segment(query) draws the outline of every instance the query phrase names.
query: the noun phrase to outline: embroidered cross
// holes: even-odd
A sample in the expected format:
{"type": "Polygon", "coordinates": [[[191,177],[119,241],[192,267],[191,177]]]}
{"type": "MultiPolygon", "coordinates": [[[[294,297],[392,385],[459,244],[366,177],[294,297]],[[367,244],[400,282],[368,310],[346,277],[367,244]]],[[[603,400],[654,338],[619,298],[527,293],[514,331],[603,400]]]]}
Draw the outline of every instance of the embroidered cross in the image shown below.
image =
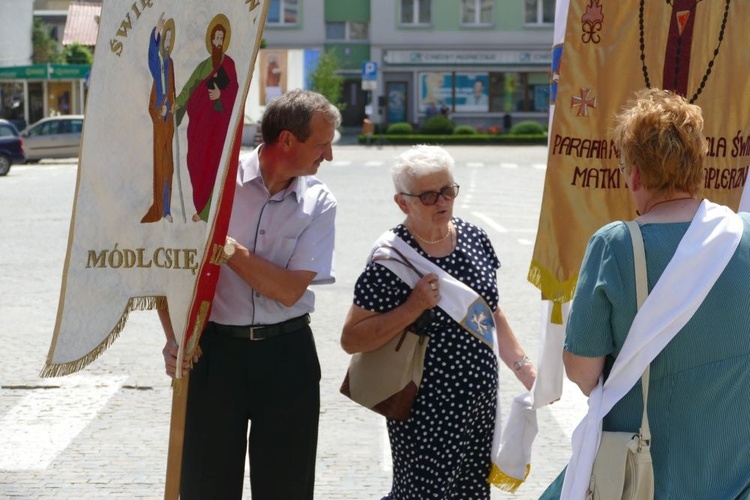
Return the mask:
{"type": "Polygon", "coordinates": [[[481,311],[478,315],[475,311],[472,315],[471,321],[476,325],[476,328],[480,335],[485,335],[489,330],[489,328],[485,322],[488,319],[484,311],[481,311]]]}
{"type": "Polygon", "coordinates": [[[578,107],[577,116],[588,116],[589,107],[596,108],[597,98],[591,96],[592,88],[581,88],[578,96],[573,96],[571,100],[571,108],[578,107]]]}

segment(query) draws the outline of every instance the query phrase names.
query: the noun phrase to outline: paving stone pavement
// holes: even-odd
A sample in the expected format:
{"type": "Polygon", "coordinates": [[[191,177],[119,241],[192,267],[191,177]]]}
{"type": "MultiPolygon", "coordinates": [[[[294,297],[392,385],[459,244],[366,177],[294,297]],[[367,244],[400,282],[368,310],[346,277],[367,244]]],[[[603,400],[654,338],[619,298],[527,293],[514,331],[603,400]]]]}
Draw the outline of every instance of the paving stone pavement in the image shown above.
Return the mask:
{"type": "MultiPolygon", "coordinates": [[[[133,312],[120,338],[104,355],[75,376],[52,379],[38,379],[54,326],[67,241],[70,210],[75,183],[75,167],[52,162],[37,166],[15,166],[13,174],[0,182],[0,211],[7,215],[0,223],[0,288],[4,296],[0,303],[0,429],[4,437],[0,442],[0,499],[163,498],[171,398],[170,380],[163,372],[163,337],[155,312],[133,312]]],[[[320,432],[316,482],[316,500],[379,499],[389,491],[391,473],[384,422],[380,417],[355,405],[337,392],[349,359],[339,346],[340,329],[350,302],[354,274],[332,285],[316,288],[318,306],[312,322],[322,367],[320,432]]],[[[510,498],[535,499],[560,471],[569,454],[569,433],[577,417],[576,399],[566,408],[566,400],[538,412],[540,432],[535,442],[531,476],[514,496],[493,489],[492,500],[510,498]]],[[[533,359],[536,349],[539,320],[538,304],[516,307],[517,292],[504,289],[502,299],[513,305],[505,311],[533,359]]],[[[503,373],[503,408],[509,408],[511,399],[521,391],[521,386],[506,369],[503,373]]],[[[503,262],[506,269],[521,269],[528,266],[528,252],[506,255],[503,262]]],[[[525,287],[522,294],[536,299],[539,295],[520,277],[514,278],[525,287]]],[[[364,252],[356,248],[355,264],[358,268],[364,252]]],[[[359,245],[367,248],[372,240],[368,234],[359,245]]],[[[361,150],[351,150],[352,158],[363,156],[361,150]]],[[[342,205],[346,205],[346,196],[336,191],[342,205]]],[[[387,226],[378,222],[377,231],[387,226]]]]}

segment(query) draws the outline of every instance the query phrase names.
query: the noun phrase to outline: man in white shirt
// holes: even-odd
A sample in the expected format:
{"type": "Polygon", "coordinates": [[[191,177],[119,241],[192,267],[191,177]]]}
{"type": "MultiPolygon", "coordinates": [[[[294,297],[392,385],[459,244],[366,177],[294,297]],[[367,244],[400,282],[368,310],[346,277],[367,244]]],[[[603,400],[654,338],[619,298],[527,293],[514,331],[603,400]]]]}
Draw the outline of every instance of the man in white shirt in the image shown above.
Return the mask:
{"type": "MultiPolygon", "coordinates": [[[[331,161],[334,132],[341,119],[339,111],[318,93],[294,89],[270,103],[262,119],[263,144],[240,160],[223,266],[216,289],[211,315],[200,341],[202,355],[190,373],[180,495],[182,499],[203,498],[241,499],[243,486],[245,457],[249,451],[252,499],[313,500],[318,423],[320,367],[309,323],[315,297],[308,285],[334,283],[334,222],[337,202],[329,189],[314,176],[323,161],[331,161]],[[252,422],[248,446],[248,420],[252,422]]],[[[174,377],[177,347],[166,311],[159,311],[167,338],[164,354],[167,373],[174,377]]]]}

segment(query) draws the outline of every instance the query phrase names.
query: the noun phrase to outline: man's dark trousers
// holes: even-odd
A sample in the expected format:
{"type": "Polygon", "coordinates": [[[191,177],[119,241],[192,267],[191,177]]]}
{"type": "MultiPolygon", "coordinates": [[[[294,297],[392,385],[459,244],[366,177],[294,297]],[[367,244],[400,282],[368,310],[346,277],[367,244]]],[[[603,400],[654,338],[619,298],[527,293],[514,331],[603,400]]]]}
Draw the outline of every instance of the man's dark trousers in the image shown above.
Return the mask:
{"type": "Polygon", "coordinates": [[[181,483],[181,499],[242,499],[245,457],[249,450],[252,500],[313,500],[320,397],[319,392],[320,368],[311,329],[306,325],[295,331],[264,340],[253,340],[223,335],[221,326],[209,323],[200,340],[202,355],[190,374],[181,483]],[[251,421],[248,447],[248,421],[251,421]]]}

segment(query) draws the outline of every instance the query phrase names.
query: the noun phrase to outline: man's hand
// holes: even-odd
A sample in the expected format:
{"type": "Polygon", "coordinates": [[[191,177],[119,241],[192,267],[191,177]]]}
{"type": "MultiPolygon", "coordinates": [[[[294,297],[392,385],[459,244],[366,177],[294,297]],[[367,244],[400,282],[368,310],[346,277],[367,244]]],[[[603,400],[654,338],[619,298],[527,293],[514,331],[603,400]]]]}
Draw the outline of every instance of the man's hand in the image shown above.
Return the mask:
{"type": "MultiPolygon", "coordinates": [[[[177,366],[178,344],[174,338],[168,339],[162,352],[164,357],[165,362],[166,374],[175,379],[176,368],[177,366]]],[[[186,356],[183,360],[182,371],[184,373],[188,372],[192,366],[189,357],[186,356]]],[[[198,354],[193,355],[193,363],[198,362],[199,358],[198,354]]]]}

